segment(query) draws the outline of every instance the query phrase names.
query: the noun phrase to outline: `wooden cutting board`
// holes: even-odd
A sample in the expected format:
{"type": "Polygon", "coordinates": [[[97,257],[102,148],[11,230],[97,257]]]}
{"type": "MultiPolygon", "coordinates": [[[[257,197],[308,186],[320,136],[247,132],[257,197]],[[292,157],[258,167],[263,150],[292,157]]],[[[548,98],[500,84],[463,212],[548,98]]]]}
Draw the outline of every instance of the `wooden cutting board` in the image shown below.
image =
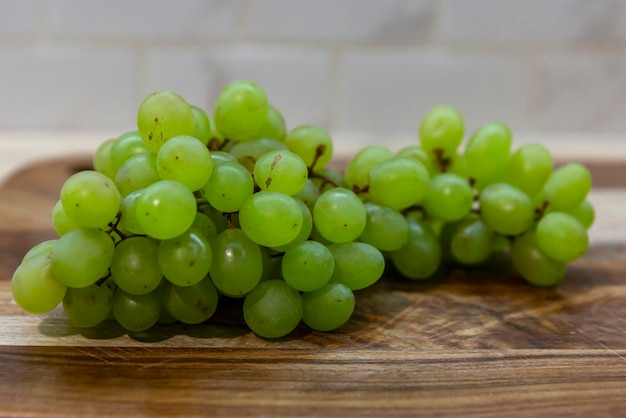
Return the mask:
{"type": "MultiPolygon", "coordinates": [[[[596,239],[586,256],[572,264],[562,285],[547,290],[526,285],[512,270],[507,260],[498,260],[488,269],[446,270],[434,280],[416,283],[388,275],[371,288],[357,292],[357,306],[351,321],[336,332],[316,333],[301,325],[291,336],[275,341],[258,338],[246,328],[242,318],[240,301],[227,302],[208,323],[197,326],[158,326],[148,332],[130,335],[113,323],[84,331],[68,325],[59,309],[46,316],[25,315],[11,300],[9,279],[24,253],[35,243],[55,236],[51,226],[51,211],[63,181],[76,170],[88,167],[88,160],[81,156],[37,163],[16,173],[0,187],[0,416],[171,416],[359,416],[376,417],[399,416],[626,416],[626,240],[596,239]]],[[[591,164],[597,189],[626,186],[623,165],[591,164]]],[[[607,228],[605,237],[620,236],[623,223],[607,228]]],[[[613,198],[604,199],[602,205],[611,205],[613,198]]]]}

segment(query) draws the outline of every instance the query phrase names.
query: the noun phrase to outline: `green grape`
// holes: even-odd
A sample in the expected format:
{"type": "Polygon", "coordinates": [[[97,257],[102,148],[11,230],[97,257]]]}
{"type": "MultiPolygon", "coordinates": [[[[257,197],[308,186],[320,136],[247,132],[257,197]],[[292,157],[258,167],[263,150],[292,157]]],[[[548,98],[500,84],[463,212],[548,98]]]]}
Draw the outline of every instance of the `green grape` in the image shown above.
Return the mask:
{"type": "Polygon", "coordinates": [[[429,111],[422,120],[420,125],[418,134],[422,148],[430,156],[435,160],[439,158],[448,158],[453,155],[462,141],[464,133],[464,121],[460,112],[455,108],[448,106],[437,106],[429,111]]]}
{"type": "Polygon", "coordinates": [[[51,269],[54,276],[65,285],[76,288],[82,288],[90,285],[106,275],[114,253],[114,244],[111,238],[103,231],[92,229],[79,228],[71,231],[59,238],[52,251],[51,258],[51,269]]]}
{"type": "Polygon", "coordinates": [[[156,166],[159,176],[164,180],[174,180],[184,185],[192,191],[198,190],[208,182],[213,170],[213,162],[209,150],[196,138],[189,136],[178,136],[170,139],[159,149],[156,161],[156,166]]]}
{"type": "Polygon", "coordinates": [[[157,239],[170,239],[179,236],[189,228],[195,219],[196,203],[193,193],[183,185],[177,182],[169,180],[164,180],[154,183],[143,190],[137,198],[135,213],[140,227],[150,236],[157,239]]]}
{"type": "Polygon", "coordinates": [[[209,204],[200,204],[198,210],[202,213],[211,219],[215,223],[216,229],[218,234],[223,231],[227,229],[229,226],[228,220],[230,213],[225,213],[216,209],[209,204]]]}
{"type": "Polygon", "coordinates": [[[256,162],[253,169],[254,175],[254,180],[261,190],[280,192],[292,196],[298,193],[304,188],[308,174],[307,168],[303,160],[296,154],[286,149],[281,151],[271,151],[261,156],[256,162]]]}
{"type": "Polygon", "coordinates": [[[120,207],[120,220],[118,224],[118,228],[123,231],[132,234],[144,235],[145,232],[139,223],[137,216],[136,208],[137,200],[143,192],[143,188],[129,194],[123,198],[120,207]]]}
{"type": "Polygon", "coordinates": [[[564,212],[572,216],[578,220],[587,230],[593,225],[595,217],[595,212],[594,208],[588,200],[584,200],[580,205],[572,207],[564,212]]]}
{"type": "Polygon", "coordinates": [[[510,251],[512,261],[515,268],[524,279],[530,283],[537,286],[552,286],[558,284],[565,276],[567,269],[567,264],[552,259],[543,253],[538,246],[535,233],[530,232],[515,239],[510,251]]]}
{"type": "Polygon", "coordinates": [[[105,175],[113,180],[115,177],[116,171],[113,166],[111,152],[112,146],[116,140],[116,138],[112,138],[101,143],[95,151],[92,159],[92,163],[95,171],[97,171],[105,175]]]}
{"type": "Polygon", "coordinates": [[[476,181],[486,185],[490,184],[505,177],[508,163],[512,137],[511,131],[504,123],[494,122],[483,125],[472,135],[467,144],[464,153],[464,158],[468,176],[476,181]]]}
{"type": "Polygon", "coordinates": [[[365,227],[359,238],[360,240],[373,246],[382,251],[393,251],[398,249],[407,242],[409,233],[408,224],[404,216],[398,212],[388,207],[369,202],[365,202],[364,206],[366,211],[366,222],[365,227]]]}
{"type": "Polygon", "coordinates": [[[165,277],[174,284],[180,286],[189,286],[197,283],[203,279],[209,272],[213,257],[211,245],[207,238],[198,230],[192,227],[181,235],[173,239],[160,241],[158,252],[158,266],[165,277]]]}
{"type": "Polygon", "coordinates": [[[227,152],[221,151],[211,151],[211,159],[212,157],[214,167],[219,164],[225,163],[228,162],[237,162],[236,158],[231,154],[227,152]]]}
{"type": "Polygon", "coordinates": [[[182,135],[188,135],[192,136],[195,134],[194,117],[191,107],[180,95],[171,91],[161,90],[152,93],[143,100],[138,109],[137,120],[138,131],[149,150],[156,153],[163,144],[171,138],[182,135]]]}
{"type": "Polygon", "coordinates": [[[260,138],[252,140],[233,144],[235,145],[230,149],[230,154],[251,173],[252,173],[257,160],[263,155],[271,151],[288,150],[287,146],[283,143],[277,140],[268,138],[260,138]]]}
{"type": "Polygon", "coordinates": [[[546,215],[538,222],[535,235],[537,244],[544,254],[557,261],[567,263],[575,260],[584,255],[588,248],[589,244],[589,240],[585,226],[574,217],[565,213],[553,212],[546,215]]]}
{"type": "Polygon", "coordinates": [[[333,143],[331,138],[325,130],[319,127],[311,125],[302,125],[291,130],[286,137],[285,142],[289,149],[301,157],[307,167],[311,168],[311,170],[316,171],[326,167],[333,155],[333,143]]]}
{"type": "Polygon", "coordinates": [[[69,219],[63,208],[61,201],[60,200],[56,202],[52,213],[53,219],[53,226],[57,234],[61,236],[70,231],[79,227],[70,219],[69,219]]]}
{"type": "Polygon", "coordinates": [[[158,246],[153,240],[143,237],[131,237],[122,241],[116,246],[111,263],[110,270],[117,286],[126,292],[132,294],[146,294],[152,292],[160,283],[163,275],[159,269],[158,262],[158,246]]]}
{"type": "Polygon", "coordinates": [[[119,210],[121,198],[119,193],[113,181],[104,175],[95,171],[83,171],[75,174],[68,178],[61,188],[60,197],[61,203],[68,218],[78,226],[88,228],[99,228],[113,220],[119,210]]]}
{"type": "Polygon", "coordinates": [[[406,244],[399,249],[390,253],[392,263],[401,275],[410,279],[425,279],[435,274],[441,264],[442,256],[441,248],[438,237],[429,225],[423,221],[420,221],[414,218],[408,218],[409,228],[409,238],[406,244]]]}
{"type": "Polygon", "coordinates": [[[366,222],[366,211],[363,203],[356,194],[349,190],[344,188],[333,188],[322,193],[317,200],[313,209],[313,219],[315,227],[320,234],[326,239],[332,242],[340,243],[344,243],[352,241],[358,238],[364,230],[366,222]]]}
{"type": "Polygon", "coordinates": [[[302,318],[303,306],[302,299],[299,293],[282,280],[268,280],[262,282],[246,296],[243,306],[244,319],[249,328],[258,335],[265,338],[279,338],[288,334],[296,328],[302,318]]]}
{"type": "Polygon", "coordinates": [[[423,164],[429,173],[429,175],[434,176],[437,172],[428,154],[421,146],[414,145],[403,148],[396,152],[395,157],[407,158],[411,158],[416,160],[423,164]]]}
{"type": "Polygon", "coordinates": [[[382,161],[371,168],[369,178],[369,188],[368,195],[372,202],[388,206],[397,210],[401,210],[420,203],[427,193],[429,186],[429,175],[424,165],[415,160],[407,158],[394,158],[388,160],[382,161]]]}
{"type": "Polygon", "coordinates": [[[365,189],[369,185],[370,181],[369,177],[371,169],[380,162],[391,159],[394,157],[393,153],[386,147],[375,145],[371,145],[362,149],[355,154],[348,163],[345,169],[345,180],[349,188],[360,190],[365,189]]]}
{"type": "Polygon", "coordinates": [[[20,308],[29,313],[34,314],[42,314],[51,311],[59,305],[62,301],[66,291],[66,285],[56,279],[52,271],[49,252],[39,249],[37,253],[25,258],[15,271],[11,281],[11,290],[13,298],[20,308]]]}
{"type": "Polygon", "coordinates": [[[368,244],[360,242],[348,242],[350,243],[332,244],[327,247],[332,254],[334,259],[334,267],[332,276],[330,280],[334,282],[342,283],[352,290],[359,290],[367,287],[378,281],[384,272],[385,262],[383,255],[379,250],[368,244]]]}
{"type": "Polygon", "coordinates": [[[211,122],[206,112],[202,109],[196,106],[190,105],[193,116],[194,126],[194,132],[193,136],[199,140],[205,147],[208,145],[211,138],[212,129],[211,128],[211,122]]]}
{"type": "Polygon", "coordinates": [[[239,210],[239,221],[242,229],[249,238],[257,244],[269,247],[276,247],[287,244],[297,237],[302,227],[303,221],[302,211],[296,200],[282,193],[270,191],[261,191],[249,197],[239,210]]]}
{"type": "Polygon", "coordinates": [[[443,230],[449,230],[449,232],[442,232],[441,236],[448,236],[446,248],[444,251],[449,252],[453,260],[465,265],[474,265],[482,263],[486,261],[493,251],[495,235],[479,217],[472,216],[457,222],[445,225],[443,230]]]}
{"type": "Polygon", "coordinates": [[[266,122],[269,105],[267,97],[265,93],[261,87],[254,83],[249,81],[238,80],[230,83],[221,91],[215,103],[213,115],[217,130],[225,137],[233,141],[243,141],[253,139],[266,122]]]}
{"type": "Polygon", "coordinates": [[[307,179],[304,186],[300,192],[293,196],[293,197],[302,202],[312,211],[314,205],[316,201],[320,194],[319,190],[315,183],[311,179],[307,179]]]}
{"type": "Polygon", "coordinates": [[[63,299],[63,308],[66,316],[71,325],[83,328],[93,327],[106,320],[111,311],[113,299],[113,293],[112,289],[105,285],[93,284],[87,287],[78,289],[72,288],[68,288],[63,299]]]}
{"type": "MultiPolygon", "coordinates": [[[[110,150],[112,166],[115,174],[126,161],[133,156],[150,151],[137,132],[132,131],[124,134],[117,138],[112,145],[110,150]]],[[[114,179],[115,175],[111,178],[114,179]]]]}
{"type": "Polygon", "coordinates": [[[576,163],[572,163],[561,167],[553,172],[545,185],[545,197],[549,202],[551,210],[558,211],[562,211],[570,209],[582,204],[591,189],[592,181],[591,175],[588,169],[583,165],[576,163]]]}
{"type": "Polygon", "coordinates": [[[257,286],[261,278],[263,271],[262,255],[259,246],[251,240],[239,229],[233,228],[221,232],[212,243],[213,253],[213,259],[210,270],[210,276],[219,291],[228,296],[237,297],[245,295],[257,286]]]}
{"type": "Polygon", "coordinates": [[[155,325],[160,316],[161,310],[161,305],[158,294],[156,290],[150,293],[141,295],[135,295],[124,292],[121,288],[117,288],[114,294],[112,310],[115,320],[124,328],[132,332],[139,332],[147,330],[155,325]]]}
{"type": "Polygon", "coordinates": [[[521,146],[517,151],[513,153],[509,162],[506,182],[524,192],[531,197],[537,195],[542,189],[553,169],[553,159],[549,151],[543,145],[530,143],[521,146]]]}
{"type": "Polygon", "coordinates": [[[298,291],[307,292],[318,289],[325,285],[330,279],[333,273],[334,267],[334,260],[333,255],[327,247],[320,243],[307,240],[296,245],[285,253],[282,259],[281,268],[284,279],[288,284],[298,291]]]}
{"type": "Polygon", "coordinates": [[[46,254],[49,257],[58,239],[49,240],[43,241],[39,243],[34,246],[29,250],[27,252],[23,257],[22,262],[23,263],[30,259],[42,254],[46,254]]]}
{"type": "Polygon", "coordinates": [[[284,142],[286,137],[286,128],[284,119],[281,113],[273,105],[269,105],[268,111],[266,116],[266,120],[256,135],[259,138],[269,138],[284,142]]]}
{"type": "Polygon", "coordinates": [[[146,187],[161,179],[157,171],[156,156],[150,152],[145,152],[131,157],[124,162],[115,175],[115,184],[122,197],[126,196],[132,192],[146,187]]]}
{"type": "Polygon", "coordinates": [[[531,200],[525,193],[508,184],[502,183],[497,183],[489,186],[483,190],[480,196],[480,211],[483,218],[488,227],[499,234],[508,235],[517,235],[526,231],[533,225],[535,214],[534,208],[531,200]]]}
{"type": "Polygon", "coordinates": [[[202,189],[205,197],[210,204],[212,206],[219,211],[227,213],[237,212],[248,198],[254,193],[254,181],[249,171],[239,163],[235,162],[225,162],[214,167],[212,175],[202,189]]]}
{"type": "Polygon", "coordinates": [[[455,174],[449,173],[441,173],[430,180],[430,187],[422,203],[427,214],[437,219],[447,222],[453,222],[461,219],[470,213],[474,199],[474,193],[468,182],[455,174]]]}
{"type": "Polygon", "coordinates": [[[315,330],[323,332],[331,331],[340,327],[346,323],[350,318],[354,310],[355,304],[355,298],[353,292],[346,286],[340,283],[334,282],[330,282],[319,289],[314,291],[302,294],[303,308],[302,320],[306,325],[315,330]]]}
{"type": "Polygon", "coordinates": [[[199,324],[209,319],[216,311],[218,304],[218,293],[210,278],[207,277],[199,282],[190,286],[180,287],[165,281],[161,291],[161,297],[162,305],[171,316],[177,320],[187,324],[199,324]]]}
{"type": "Polygon", "coordinates": [[[214,221],[208,216],[201,212],[197,212],[194,221],[192,225],[195,228],[210,242],[217,236],[218,232],[217,227],[214,221]]]}

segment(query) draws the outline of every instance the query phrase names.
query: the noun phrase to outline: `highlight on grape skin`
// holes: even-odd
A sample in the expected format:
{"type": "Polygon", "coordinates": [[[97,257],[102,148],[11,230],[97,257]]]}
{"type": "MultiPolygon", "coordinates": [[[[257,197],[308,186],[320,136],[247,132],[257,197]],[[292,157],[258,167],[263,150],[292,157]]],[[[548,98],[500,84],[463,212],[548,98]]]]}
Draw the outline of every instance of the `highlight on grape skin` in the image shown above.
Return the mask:
{"type": "Polygon", "coordinates": [[[148,95],[138,107],[136,127],[102,143],[93,154],[93,169],[71,175],[61,189],[50,219],[59,238],[35,245],[25,256],[13,275],[11,287],[14,300],[25,312],[42,315],[59,307],[74,327],[95,327],[105,321],[115,321],[131,334],[177,323],[194,325],[210,321],[228,298],[243,301],[238,320],[263,339],[278,339],[301,327],[324,333],[348,327],[362,290],[376,284],[387,271],[390,280],[420,281],[437,277],[444,267],[461,268],[485,265],[495,253],[507,252],[520,280],[534,286],[555,286],[566,277],[567,264],[584,255],[589,245],[588,231],[596,215],[588,197],[592,182],[590,170],[575,162],[556,168],[551,154],[542,144],[525,144],[515,149],[511,129],[503,122],[488,121],[473,132],[467,132],[461,111],[449,106],[436,106],[417,123],[417,141],[396,152],[382,145],[370,145],[356,151],[339,171],[332,165],[333,147],[332,136],[321,127],[307,124],[291,128],[265,91],[253,81],[239,80],[227,84],[215,99],[213,109],[207,110],[191,104],[174,91],[160,90],[148,95]]]}

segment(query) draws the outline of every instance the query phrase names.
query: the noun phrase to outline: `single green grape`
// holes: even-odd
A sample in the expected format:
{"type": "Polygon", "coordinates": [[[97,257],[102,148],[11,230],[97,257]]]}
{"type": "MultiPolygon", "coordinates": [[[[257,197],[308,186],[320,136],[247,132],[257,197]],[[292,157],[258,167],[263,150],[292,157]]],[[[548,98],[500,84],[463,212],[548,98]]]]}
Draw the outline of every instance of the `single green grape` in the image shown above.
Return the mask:
{"type": "Polygon", "coordinates": [[[204,146],[208,145],[211,138],[212,129],[211,128],[211,122],[207,114],[204,110],[197,106],[191,105],[191,110],[193,115],[194,127],[194,132],[193,137],[197,138],[204,146]]]}
{"type": "Polygon", "coordinates": [[[189,286],[200,282],[209,272],[213,258],[213,254],[210,242],[198,229],[191,227],[184,233],[175,238],[161,241],[158,247],[158,266],[163,275],[172,283],[179,286],[189,286]]]}
{"type": "Polygon", "coordinates": [[[510,130],[507,125],[497,122],[492,122],[482,126],[475,131],[467,143],[464,153],[467,175],[477,182],[486,185],[496,182],[506,177],[506,171],[508,163],[512,139],[512,135],[510,130]]]}
{"type": "Polygon", "coordinates": [[[111,238],[103,231],[93,229],[79,228],[68,232],[58,239],[52,251],[51,258],[51,270],[56,279],[68,286],[78,288],[89,286],[106,275],[114,254],[114,244],[111,238]]]}
{"type": "Polygon", "coordinates": [[[452,173],[442,173],[431,179],[429,189],[422,203],[427,214],[437,219],[447,222],[453,222],[461,219],[471,212],[474,199],[474,193],[467,180],[452,173]]]}
{"type": "Polygon", "coordinates": [[[217,236],[218,230],[214,220],[205,214],[201,212],[197,212],[193,223],[191,227],[195,228],[210,242],[217,236]]]}
{"type": "Polygon", "coordinates": [[[497,183],[489,186],[482,191],[480,195],[480,212],[487,226],[494,231],[500,234],[513,236],[520,234],[530,229],[533,224],[535,216],[535,211],[531,200],[525,193],[506,183],[497,183]]]}
{"type": "Polygon", "coordinates": [[[583,165],[576,163],[571,163],[561,167],[554,171],[547,181],[544,187],[545,193],[545,198],[548,200],[550,209],[556,211],[565,211],[582,204],[591,189],[592,181],[591,175],[588,169],[583,165]]]}
{"type": "Polygon", "coordinates": [[[62,301],[66,292],[67,286],[56,278],[53,273],[51,268],[50,253],[46,251],[25,258],[15,271],[12,277],[11,284],[11,290],[14,301],[25,311],[32,314],[43,314],[51,311],[59,305],[62,301]]]}
{"type": "Polygon", "coordinates": [[[347,189],[339,187],[328,190],[322,193],[317,200],[313,209],[313,219],[315,227],[324,238],[331,242],[342,243],[353,241],[361,235],[365,227],[367,217],[364,204],[355,193],[347,189]]]}
{"type": "Polygon", "coordinates": [[[57,241],[57,239],[53,239],[49,240],[43,241],[34,246],[29,250],[26,253],[23,257],[22,262],[23,263],[32,258],[42,254],[47,254],[45,255],[50,256],[53,248],[57,241]]]}
{"type": "Polygon", "coordinates": [[[278,151],[271,151],[261,156],[256,162],[253,169],[254,175],[254,180],[261,190],[280,192],[292,196],[300,192],[305,186],[308,176],[308,170],[302,158],[293,152],[286,150],[280,150],[278,151]]]}
{"type": "Polygon", "coordinates": [[[129,194],[123,198],[120,207],[120,220],[117,228],[124,232],[132,234],[145,235],[145,232],[140,225],[137,217],[136,208],[137,200],[142,193],[144,189],[139,189],[129,194]]]}
{"type": "Polygon", "coordinates": [[[553,170],[553,160],[552,156],[546,147],[540,144],[529,143],[522,146],[513,153],[509,162],[506,182],[524,192],[530,197],[537,195],[542,189],[553,170]]]}
{"type": "Polygon", "coordinates": [[[160,316],[161,310],[161,305],[157,289],[149,294],[135,295],[124,292],[121,288],[117,288],[114,294],[112,310],[115,320],[124,328],[132,332],[139,332],[147,330],[155,325],[160,316]]]}
{"type": "Polygon", "coordinates": [[[266,116],[266,120],[256,135],[259,138],[269,138],[284,142],[286,137],[286,127],[285,122],[283,116],[278,109],[271,105],[269,105],[268,111],[266,116]]]}
{"type": "Polygon", "coordinates": [[[365,202],[364,205],[366,212],[366,223],[363,231],[359,237],[360,240],[373,246],[382,251],[393,251],[399,249],[407,242],[409,234],[409,230],[407,221],[403,215],[395,210],[386,206],[379,205],[369,202],[365,202]]]}
{"type": "Polygon", "coordinates": [[[409,238],[406,244],[399,249],[390,253],[390,257],[393,264],[401,275],[412,280],[425,279],[432,276],[439,269],[442,258],[442,252],[438,237],[429,224],[412,217],[408,218],[409,230],[409,238]]]}
{"type": "Polygon", "coordinates": [[[177,237],[187,230],[192,224],[195,218],[196,208],[196,201],[192,192],[182,184],[171,180],[161,180],[143,189],[137,199],[135,210],[138,223],[142,230],[148,235],[154,238],[163,240],[177,237]]]}
{"type": "Polygon", "coordinates": [[[107,319],[112,308],[113,296],[113,292],[111,288],[105,285],[93,284],[84,288],[77,289],[73,288],[68,288],[63,299],[63,308],[66,316],[71,325],[83,328],[94,327],[107,319]]]}
{"type": "Polygon", "coordinates": [[[237,159],[231,154],[227,152],[221,151],[211,151],[211,159],[212,157],[214,167],[217,165],[228,162],[237,162],[237,159]]]}
{"type": "Polygon", "coordinates": [[[584,200],[580,205],[572,207],[564,212],[574,217],[588,230],[593,224],[595,219],[595,211],[593,206],[589,200],[584,200]]]}
{"type": "Polygon", "coordinates": [[[313,180],[307,178],[304,186],[300,192],[293,196],[295,198],[301,201],[312,211],[315,203],[320,194],[320,192],[313,180]]]}
{"type": "Polygon", "coordinates": [[[160,291],[162,305],[166,310],[174,319],[187,324],[199,324],[209,319],[216,311],[218,304],[218,293],[216,288],[209,278],[205,277],[204,279],[193,285],[181,287],[165,281],[160,291]]]}
{"type": "Polygon", "coordinates": [[[220,92],[214,106],[213,115],[217,130],[225,137],[233,141],[242,141],[254,139],[257,134],[266,122],[269,105],[266,94],[261,87],[251,81],[239,80],[230,83],[220,92]]]}
{"type": "Polygon", "coordinates": [[[155,182],[161,180],[157,170],[156,157],[152,152],[145,152],[133,156],[126,160],[118,170],[115,176],[115,185],[123,198],[134,191],[145,188],[155,182]]]}
{"type": "Polygon", "coordinates": [[[209,151],[201,141],[191,136],[177,136],[172,138],[162,145],[158,152],[156,159],[156,165],[157,171],[161,179],[166,180],[174,180],[184,185],[192,191],[198,190],[206,184],[211,176],[214,167],[212,158],[209,151]]]}
{"type": "Polygon", "coordinates": [[[302,320],[306,325],[315,330],[323,332],[331,331],[340,327],[346,323],[350,318],[354,310],[355,304],[355,298],[351,289],[341,283],[331,282],[314,291],[308,292],[302,294],[303,308],[302,320]]]}
{"type": "Polygon", "coordinates": [[[302,318],[303,306],[302,299],[299,293],[285,282],[281,280],[267,280],[262,282],[247,295],[244,301],[243,310],[245,322],[254,333],[265,338],[280,338],[292,332],[297,326],[302,318]]]}
{"type": "Polygon", "coordinates": [[[100,144],[94,153],[92,160],[94,170],[99,172],[114,180],[116,171],[113,165],[111,154],[112,145],[116,141],[116,137],[105,141],[100,144]]]}
{"type": "Polygon", "coordinates": [[[239,210],[239,220],[241,228],[250,239],[260,245],[271,247],[276,247],[287,244],[297,237],[302,227],[303,220],[302,211],[296,200],[282,193],[270,191],[263,191],[254,194],[248,198],[239,210]]]}
{"type": "Polygon", "coordinates": [[[61,236],[70,231],[79,227],[68,217],[63,208],[61,201],[59,199],[56,203],[53,209],[52,215],[53,219],[53,226],[57,234],[61,236]]]}
{"type": "Polygon", "coordinates": [[[437,106],[429,111],[422,120],[420,125],[418,134],[421,145],[425,152],[434,159],[441,158],[448,158],[453,155],[462,141],[464,133],[464,121],[462,115],[458,110],[450,106],[437,106]]]}
{"type": "Polygon", "coordinates": [[[239,163],[235,162],[226,162],[215,166],[212,175],[204,186],[202,191],[209,204],[219,211],[227,213],[231,213],[239,211],[241,207],[247,199],[251,197],[254,191],[254,181],[249,171],[239,163]]]}
{"type": "Polygon", "coordinates": [[[428,191],[430,178],[427,170],[420,162],[413,159],[396,157],[381,162],[372,167],[369,174],[369,185],[368,196],[372,202],[388,206],[397,210],[401,210],[420,203],[426,195],[428,191]]]}
{"type": "Polygon", "coordinates": [[[453,260],[463,265],[476,265],[485,262],[491,254],[494,248],[495,235],[479,217],[475,216],[470,216],[457,222],[444,225],[441,235],[442,247],[445,246],[444,253],[449,253],[453,260]]]}
{"type": "Polygon", "coordinates": [[[194,116],[191,107],[181,96],[174,92],[166,90],[160,90],[150,94],[143,100],[138,109],[137,120],[138,132],[149,150],[156,153],[163,144],[171,138],[182,135],[187,135],[191,136],[195,135],[194,116]]]}
{"type": "Polygon", "coordinates": [[[98,228],[112,221],[116,215],[119,209],[121,200],[120,194],[112,180],[102,174],[95,171],[82,171],[73,175],[66,180],[61,189],[60,196],[61,203],[68,218],[73,222],[80,227],[91,228],[98,228]]]}
{"type": "Polygon", "coordinates": [[[295,128],[288,132],[285,142],[289,149],[301,157],[307,167],[314,171],[316,171],[326,167],[333,155],[333,143],[331,138],[327,131],[317,126],[309,125],[303,125],[295,128]]]}
{"type": "Polygon", "coordinates": [[[515,268],[524,279],[530,283],[537,286],[553,286],[559,283],[565,276],[567,269],[566,263],[557,261],[547,256],[538,246],[535,232],[530,232],[515,239],[510,251],[512,261],[515,268]]]}
{"type": "Polygon", "coordinates": [[[342,283],[352,290],[359,290],[370,286],[380,279],[384,271],[385,265],[385,261],[381,252],[371,245],[361,242],[348,242],[350,243],[332,244],[328,247],[334,258],[334,267],[332,276],[330,280],[334,282],[342,283]]]}
{"type": "Polygon", "coordinates": [[[300,208],[303,217],[302,226],[299,233],[293,240],[286,244],[280,246],[272,247],[272,250],[280,252],[285,252],[289,250],[295,246],[309,239],[313,228],[313,221],[311,212],[309,209],[302,201],[296,200],[300,208]]]}
{"type": "Polygon", "coordinates": [[[110,270],[117,286],[126,292],[132,294],[144,294],[149,293],[156,289],[161,281],[163,275],[159,269],[157,256],[158,246],[153,240],[143,237],[131,237],[122,241],[116,246],[111,263],[110,270]]]}
{"type": "Polygon", "coordinates": [[[210,276],[218,290],[225,295],[235,297],[243,296],[256,287],[260,280],[263,272],[262,254],[259,246],[247,237],[241,229],[233,228],[221,232],[212,243],[213,259],[209,272],[210,276]]]}
{"type": "Polygon", "coordinates": [[[538,247],[549,257],[560,262],[567,263],[576,260],[586,253],[589,245],[589,238],[585,226],[574,217],[565,213],[553,212],[547,214],[538,222],[535,235],[538,247]]]}
{"type": "Polygon", "coordinates": [[[425,166],[428,171],[430,176],[433,176],[439,173],[438,172],[433,164],[433,161],[425,150],[421,146],[415,145],[411,145],[403,148],[396,152],[395,157],[411,158],[417,160],[425,166]]]}
{"type": "Polygon", "coordinates": [[[329,249],[319,242],[307,240],[298,244],[286,252],[282,259],[281,268],[283,277],[286,282],[295,289],[302,292],[307,292],[319,289],[329,281],[333,273],[334,267],[334,260],[333,255],[329,249]]]}

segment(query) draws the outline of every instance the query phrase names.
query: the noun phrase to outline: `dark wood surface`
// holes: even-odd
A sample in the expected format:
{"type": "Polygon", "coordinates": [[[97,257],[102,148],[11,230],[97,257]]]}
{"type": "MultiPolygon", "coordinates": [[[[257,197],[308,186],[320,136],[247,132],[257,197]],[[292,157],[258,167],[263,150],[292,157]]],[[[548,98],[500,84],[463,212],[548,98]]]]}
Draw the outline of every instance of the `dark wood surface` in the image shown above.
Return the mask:
{"type": "MultiPolygon", "coordinates": [[[[53,237],[50,215],[61,184],[73,171],[86,166],[84,157],[42,162],[25,168],[6,181],[0,189],[0,416],[289,416],[569,416],[626,416],[626,244],[619,242],[595,242],[586,256],[572,264],[562,285],[547,290],[526,285],[511,269],[507,259],[495,260],[489,269],[445,270],[434,281],[414,282],[399,279],[391,273],[369,289],[357,292],[357,306],[352,319],[337,332],[316,333],[301,325],[291,336],[275,341],[260,339],[246,329],[241,314],[241,301],[226,302],[208,323],[197,326],[158,326],[148,332],[130,335],[111,322],[94,329],[80,330],[68,325],[59,309],[45,316],[26,315],[10,300],[10,277],[25,251],[37,242],[53,237]]],[[[595,186],[620,187],[614,176],[623,167],[593,167],[595,186]]]]}

